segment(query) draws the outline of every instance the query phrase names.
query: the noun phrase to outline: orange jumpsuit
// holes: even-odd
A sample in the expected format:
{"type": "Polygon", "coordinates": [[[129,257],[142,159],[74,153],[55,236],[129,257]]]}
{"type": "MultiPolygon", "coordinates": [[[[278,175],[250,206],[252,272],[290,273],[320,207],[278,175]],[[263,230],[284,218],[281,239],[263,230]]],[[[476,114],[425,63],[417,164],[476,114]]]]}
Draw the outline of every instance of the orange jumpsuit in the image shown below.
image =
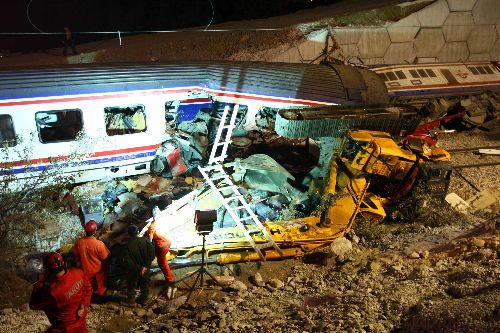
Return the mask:
{"type": "Polygon", "coordinates": [[[84,272],[87,278],[94,284],[96,284],[96,293],[101,296],[105,295],[107,287],[106,286],[106,268],[103,262],[108,256],[110,252],[104,243],[93,236],[83,237],[76,241],[73,249],[78,265],[84,272]]]}
{"type": "Polygon", "coordinates": [[[174,276],[171,271],[166,258],[166,255],[170,249],[171,243],[170,239],[165,235],[159,233],[156,229],[156,222],[153,222],[148,229],[148,238],[153,241],[155,248],[155,255],[157,259],[157,262],[163,273],[167,283],[173,283],[175,280],[174,276]]]}
{"type": "Polygon", "coordinates": [[[52,281],[47,281],[43,273],[35,284],[32,292],[29,304],[30,308],[34,310],[43,310],[49,319],[51,326],[46,332],[53,333],[87,333],[86,322],[87,306],[89,305],[92,292],[91,286],[83,271],[76,268],[69,268],[64,275],[57,277],[52,281]],[[78,313],[81,308],[83,309],[82,313],[78,313]]]}

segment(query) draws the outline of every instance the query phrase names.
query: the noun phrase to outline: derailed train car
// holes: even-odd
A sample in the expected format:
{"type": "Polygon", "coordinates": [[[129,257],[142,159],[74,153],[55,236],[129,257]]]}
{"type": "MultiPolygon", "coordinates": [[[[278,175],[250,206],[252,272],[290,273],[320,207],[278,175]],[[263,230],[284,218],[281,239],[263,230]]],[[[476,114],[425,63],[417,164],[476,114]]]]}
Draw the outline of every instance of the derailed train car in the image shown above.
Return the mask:
{"type": "Polygon", "coordinates": [[[259,112],[267,107],[277,109],[295,106],[318,106],[342,104],[370,104],[387,102],[387,92],[382,80],[371,71],[348,66],[251,62],[196,62],[133,64],[101,64],[54,67],[13,68],[0,70],[0,142],[4,148],[0,163],[2,174],[13,174],[18,178],[31,177],[48,168],[57,168],[61,173],[74,176],[77,183],[109,177],[122,177],[150,172],[150,164],[162,142],[169,122],[179,123],[190,120],[202,109],[216,110],[226,105],[240,104],[240,110],[245,110],[245,125],[251,126],[259,112]]]}

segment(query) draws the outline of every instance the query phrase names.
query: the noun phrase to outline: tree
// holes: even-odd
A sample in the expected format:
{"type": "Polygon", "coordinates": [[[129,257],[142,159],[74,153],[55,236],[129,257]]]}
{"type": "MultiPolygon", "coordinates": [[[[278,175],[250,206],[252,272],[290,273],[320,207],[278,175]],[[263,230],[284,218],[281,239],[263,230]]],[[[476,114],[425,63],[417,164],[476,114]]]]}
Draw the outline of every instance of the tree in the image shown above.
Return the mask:
{"type": "Polygon", "coordinates": [[[24,147],[15,149],[4,144],[0,149],[0,161],[17,161],[0,163],[0,177],[2,181],[0,185],[0,250],[9,253],[14,253],[32,248],[35,244],[37,232],[45,227],[46,221],[57,218],[56,214],[63,212],[67,203],[64,197],[74,180],[72,176],[65,175],[56,164],[50,163],[41,170],[36,169],[30,159],[32,148],[18,143],[22,140],[17,138],[18,144],[14,147],[24,147]],[[19,169],[20,164],[25,166],[19,169]]]}

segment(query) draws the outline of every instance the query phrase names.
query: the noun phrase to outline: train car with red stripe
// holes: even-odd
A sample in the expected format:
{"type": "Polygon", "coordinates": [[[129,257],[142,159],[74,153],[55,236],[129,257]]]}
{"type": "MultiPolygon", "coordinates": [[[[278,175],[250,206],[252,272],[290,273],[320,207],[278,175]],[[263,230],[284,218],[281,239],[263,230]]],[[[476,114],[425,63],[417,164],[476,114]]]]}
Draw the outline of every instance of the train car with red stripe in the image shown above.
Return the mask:
{"type": "Polygon", "coordinates": [[[187,62],[134,64],[92,64],[51,67],[7,68],[0,69],[0,143],[3,147],[0,162],[2,177],[8,174],[20,178],[33,176],[48,168],[57,168],[61,173],[75,176],[75,182],[84,182],[107,177],[120,177],[150,172],[150,163],[164,139],[168,121],[182,122],[191,120],[200,109],[236,103],[245,106],[247,122],[251,122],[262,108],[279,108],[297,106],[315,106],[345,104],[370,104],[387,102],[387,92],[383,81],[371,71],[348,66],[251,62],[197,61],[187,62]]]}
{"type": "Polygon", "coordinates": [[[500,90],[500,65],[496,62],[476,62],[462,63],[459,62],[455,63],[436,63],[418,64],[398,65],[378,67],[372,69],[384,80],[390,97],[394,99],[403,99],[417,97],[441,96],[446,95],[458,95],[479,93],[487,91],[495,91],[500,90]]]}

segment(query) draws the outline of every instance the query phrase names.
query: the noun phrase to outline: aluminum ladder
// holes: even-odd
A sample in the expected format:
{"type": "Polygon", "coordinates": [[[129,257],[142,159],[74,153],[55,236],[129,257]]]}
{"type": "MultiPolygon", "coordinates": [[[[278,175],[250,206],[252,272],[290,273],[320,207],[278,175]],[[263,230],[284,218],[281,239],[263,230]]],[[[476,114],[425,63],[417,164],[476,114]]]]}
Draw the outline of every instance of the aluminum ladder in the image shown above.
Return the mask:
{"type": "Polygon", "coordinates": [[[203,167],[199,166],[198,168],[204,178],[242,232],[252,247],[262,260],[265,260],[265,256],[261,250],[268,248],[273,248],[282,256],[282,251],[269,234],[266,228],[251,209],[244,197],[238,190],[238,186],[236,186],[221,164],[227,156],[227,151],[228,147],[231,142],[231,136],[238,111],[238,105],[234,106],[228,125],[226,124],[229,112],[229,106],[225,106],[220,123],[210,156],[208,165],[203,167]],[[253,232],[261,233],[266,238],[267,242],[256,244],[251,235],[253,232]],[[250,231],[245,223],[256,226],[256,229],[250,231]],[[246,212],[247,216],[243,217],[238,216],[243,212],[246,212]],[[219,155],[216,154],[220,147],[222,147],[219,155]],[[229,192],[229,195],[224,195],[223,191],[229,192]],[[223,141],[220,140],[224,136],[223,141]]]}

